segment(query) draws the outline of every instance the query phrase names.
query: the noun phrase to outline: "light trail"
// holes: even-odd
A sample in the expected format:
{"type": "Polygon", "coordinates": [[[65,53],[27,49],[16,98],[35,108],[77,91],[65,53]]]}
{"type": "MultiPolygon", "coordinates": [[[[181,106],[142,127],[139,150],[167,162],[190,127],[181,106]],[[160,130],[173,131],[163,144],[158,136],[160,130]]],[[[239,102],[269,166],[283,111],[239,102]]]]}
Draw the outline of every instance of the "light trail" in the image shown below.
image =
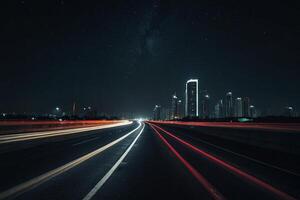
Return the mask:
{"type": "Polygon", "coordinates": [[[209,193],[215,200],[221,200],[225,199],[221,193],[217,191],[217,190],[210,182],[206,180],[204,176],[197,171],[194,167],[183,158],[165,138],[158,132],[156,128],[155,128],[150,124],[149,124],[151,127],[159,137],[164,143],[172,152],[182,163],[188,170],[200,183],[209,193]]]}
{"type": "Polygon", "coordinates": [[[132,124],[132,121],[127,121],[119,123],[111,124],[96,126],[91,127],[79,128],[65,130],[45,131],[40,132],[24,133],[19,134],[1,135],[0,138],[0,144],[10,143],[15,142],[30,140],[36,139],[40,139],[50,137],[67,135],[83,132],[96,130],[109,128],[127,125],[132,124]]]}
{"type": "Polygon", "coordinates": [[[141,123],[139,122],[139,126],[125,135],[105,145],[100,148],[93,151],[70,162],[50,171],[43,174],[25,182],[11,188],[5,191],[0,193],[0,200],[5,199],[10,197],[14,197],[18,196],[24,192],[28,190],[32,189],[45,182],[69,170],[77,166],[83,162],[97,155],[116,144],[123,140],[133,133],[141,127],[141,123]]]}
{"type": "Polygon", "coordinates": [[[220,150],[230,153],[242,158],[255,162],[260,164],[277,170],[287,174],[295,176],[300,177],[300,174],[287,169],[282,168],[275,165],[270,164],[256,159],[243,154],[238,153],[228,149],[211,143],[201,139],[193,137],[189,135],[186,135],[186,137],[190,138],[192,140],[198,141],[205,144],[213,147],[220,150]]]}
{"type": "Polygon", "coordinates": [[[132,148],[142,133],[144,129],[145,125],[144,123],[143,126],[143,127],[137,136],[131,144],[124,153],[113,166],[105,175],[92,189],[83,199],[84,200],[89,200],[93,198],[93,197],[101,188],[105,183],[111,176],[124,159],[132,148]]]}
{"type": "Polygon", "coordinates": [[[95,125],[108,124],[117,123],[123,120],[65,120],[61,121],[57,120],[16,120],[2,121],[1,119],[0,124],[0,126],[23,126],[42,125],[82,125],[97,124],[95,125]]]}
{"type": "Polygon", "coordinates": [[[279,197],[281,199],[292,200],[296,200],[295,198],[284,192],[257,178],[235,167],[216,157],[198,148],[187,142],[176,136],[172,133],[154,124],[150,124],[152,125],[163,132],[176,140],[200,155],[221,166],[234,174],[247,180],[263,188],[279,197]]]}
{"type": "Polygon", "coordinates": [[[293,124],[273,123],[250,123],[230,122],[192,122],[172,121],[149,121],[153,124],[168,124],[179,125],[190,126],[211,127],[231,128],[246,129],[255,129],[262,130],[279,131],[283,131],[300,132],[300,124],[298,123],[293,124]]]}

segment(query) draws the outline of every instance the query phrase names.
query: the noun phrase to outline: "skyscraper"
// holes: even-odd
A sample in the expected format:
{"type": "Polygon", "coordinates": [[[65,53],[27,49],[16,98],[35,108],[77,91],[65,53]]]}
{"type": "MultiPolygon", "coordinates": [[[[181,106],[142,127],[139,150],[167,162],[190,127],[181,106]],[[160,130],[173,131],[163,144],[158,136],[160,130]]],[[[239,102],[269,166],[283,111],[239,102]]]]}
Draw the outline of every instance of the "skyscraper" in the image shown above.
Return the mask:
{"type": "Polygon", "coordinates": [[[255,118],[256,116],[256,110],[254,105],[250,105],[249,110],[249,115],[251,118],[255,118]]]}
{"type": "Polygon", "coordinates": [[[243,110],[242,108],[243,112],[243,117],[249,117],[250,116],[249,113],[250,105],[250,101],[249,97],[245,97],[244,99],[243,97],[243,110]]]}
{"type": "Polygon", "coordinates": [[[161,106],[157,105],[155,105],[153,112],[153,120],[161,120],[161,106]]]}
{"type": "Polygon", "coordinates": [[[205,118],[206,119],[210,117],[210,97],[207,93],[202,99],[201,106],[201,112],[202,118],[205,118]]]}
{"type": "Polygon", "coordinates": [[[233,107],[233,101],[232,92],[228,92],[226,95],[225,102],[225,117],[233,117],[234,110],[233,107]]]}
{"type": "Polygon", "coordinates": [[[243,98],[239,97],[237,99],[236,97],[235,106],[235,117],[242,117],[243,115],[243,108],[242,99],[243,98]]]}
{"type": "Polygon", "coordinates": [[[199,116],[198,110],[199,112],[198,105],[198,79],[191,79],[186,82],[185,99],[185,108],[186,116],[197,117],[199,116]]]}
{"type": "Polygon", "coordinates": [[[161,119],[164,120],[170,120],[171,118],[171,112],[170,108],[168,108],[162,107],[161,110],[161,119]]]}
{"type": "Polygon", "coordinates": [[[215,107],[215,118],[223,118],[224,116],[224,109],[223,100],[221,100],[223,99],[219,100],[215,107]]]}
{"type": "Polygon", "coordinates": [[[176,95],[176,93],[172,96],[171,107],[171,119],[178,119],[178,99],[176,95]]]}
{"type": "Polygon", "coordinates": [[[218,102],[214,107],[214,118],[220,118],[220,108],[218,102]]]}
{"type": "Polygon", "coordinates": [[[184,117],[184,108],[182,100],[178,100],[177,103],[177,110],[178,118],[180,119],[184,117]]]}

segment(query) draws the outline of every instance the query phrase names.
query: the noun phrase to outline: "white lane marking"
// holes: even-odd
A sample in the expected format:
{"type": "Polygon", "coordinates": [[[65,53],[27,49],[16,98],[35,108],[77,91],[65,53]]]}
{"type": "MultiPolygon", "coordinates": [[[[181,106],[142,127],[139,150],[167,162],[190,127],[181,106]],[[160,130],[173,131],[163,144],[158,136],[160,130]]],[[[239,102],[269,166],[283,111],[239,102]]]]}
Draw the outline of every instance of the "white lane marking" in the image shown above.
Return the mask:
{"type": "Polygon", "coordinates": [[[104,176],[92,189],[83,199],[84,200],[90,200],[97,192],[105,183],[110,177],[117,168],[122,162],[126,156],[132,148],[142,133],[144,129],[145,125],[146,124],[143,124],[143,128],[125,152],[113,166],[104,176]]]}
{"type": "Polygon", "coordinates": [[[96,137],[90,139],[84,140],[80,142],[74,144],[71,146],[75,146],[87,143],[88,142],[93,141],[101,137],[98,137],[100,136],[96,137]]]}
{"type": "Polygon", "coordinates": [[[0,144],[15,142],[22,141],[30,140],[35,139],[39,139],[49,137],[57,136],[66,135],[83,132],[89,131],[102,129],[128,125],[133,123],[131,122],[127,121],[129,122],[124,122],[115,124],[103,125],[93,127],[79,128],[67,130],[49,131],[38,132],[28,133],[19,134],[7,135],[0,136],[0,144]]]}
{"type": "Polygon", "coordinates": [[[269,164],[267,163],[253,158],[239,153],[237,153],[228,149],[221,147],[206,141],[190,136],[185,135],[188,137],[194,140],[196,140],[209,145],[221,150],[231,153],[237,156],[242,157],[244,158],[252,161],[275,169],[292,175],[300,177],[300,174],[297,173],[283,168],[279,167],[275,165],[269,164]]]}
{"type": "Polygon", "coordinates": [[[51,179],[52,178],[78,165],[83,162],[100,153],[123,140],[130,135],[140,128],[142,125],[139,121],[139,126],[125,135],[96,150],[89,153],[64,165],[57,168],[39,176],[11,188],[5,191],[0,193],[0,200],[5,199],[12,196],[17,196],[26,191],[27,190],[31,189],[38,186],[40,184],[51,179]]]}

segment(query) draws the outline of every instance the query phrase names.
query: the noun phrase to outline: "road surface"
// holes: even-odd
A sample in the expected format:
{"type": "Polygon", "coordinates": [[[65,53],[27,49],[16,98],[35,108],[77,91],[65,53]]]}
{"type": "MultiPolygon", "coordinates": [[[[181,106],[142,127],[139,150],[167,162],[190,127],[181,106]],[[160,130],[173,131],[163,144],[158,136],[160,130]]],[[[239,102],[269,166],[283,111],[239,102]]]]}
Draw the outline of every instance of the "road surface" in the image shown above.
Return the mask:
{"type": "Polygon", "coordinates": [[[186,131],[177,126],[144,122],[133,122],[132,124],[93,130],[86,130],[70,134],[57,135],[49,137],[37,138],[0,144],[0,199],[89,199],[295,199],[300,198],[300,167],[295,165],[299,159],[296,155],[259,148],[227,140],[201,134],[197,131],[186,131]]]}

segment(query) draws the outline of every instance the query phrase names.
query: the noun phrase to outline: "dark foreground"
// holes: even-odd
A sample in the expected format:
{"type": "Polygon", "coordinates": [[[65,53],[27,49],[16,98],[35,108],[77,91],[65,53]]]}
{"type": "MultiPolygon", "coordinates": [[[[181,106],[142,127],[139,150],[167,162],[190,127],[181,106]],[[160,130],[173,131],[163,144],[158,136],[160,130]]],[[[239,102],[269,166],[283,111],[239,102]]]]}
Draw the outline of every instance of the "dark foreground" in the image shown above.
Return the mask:
{"type": "MultiPolygon", "coordinates": [[[[206,128],[188,129],[179,126],[142,123],[135,122],[130,125],[78,133],[69,135],[23,141],[5,144],[0,144],[0,199],[110,199],[287,199],[300,198],[300,167],[295,163],[299,163],[299,155],[255,146],[206,134],[206,128]]],[[[223,129],[217,128],[220,133],[223,129]]]]}

